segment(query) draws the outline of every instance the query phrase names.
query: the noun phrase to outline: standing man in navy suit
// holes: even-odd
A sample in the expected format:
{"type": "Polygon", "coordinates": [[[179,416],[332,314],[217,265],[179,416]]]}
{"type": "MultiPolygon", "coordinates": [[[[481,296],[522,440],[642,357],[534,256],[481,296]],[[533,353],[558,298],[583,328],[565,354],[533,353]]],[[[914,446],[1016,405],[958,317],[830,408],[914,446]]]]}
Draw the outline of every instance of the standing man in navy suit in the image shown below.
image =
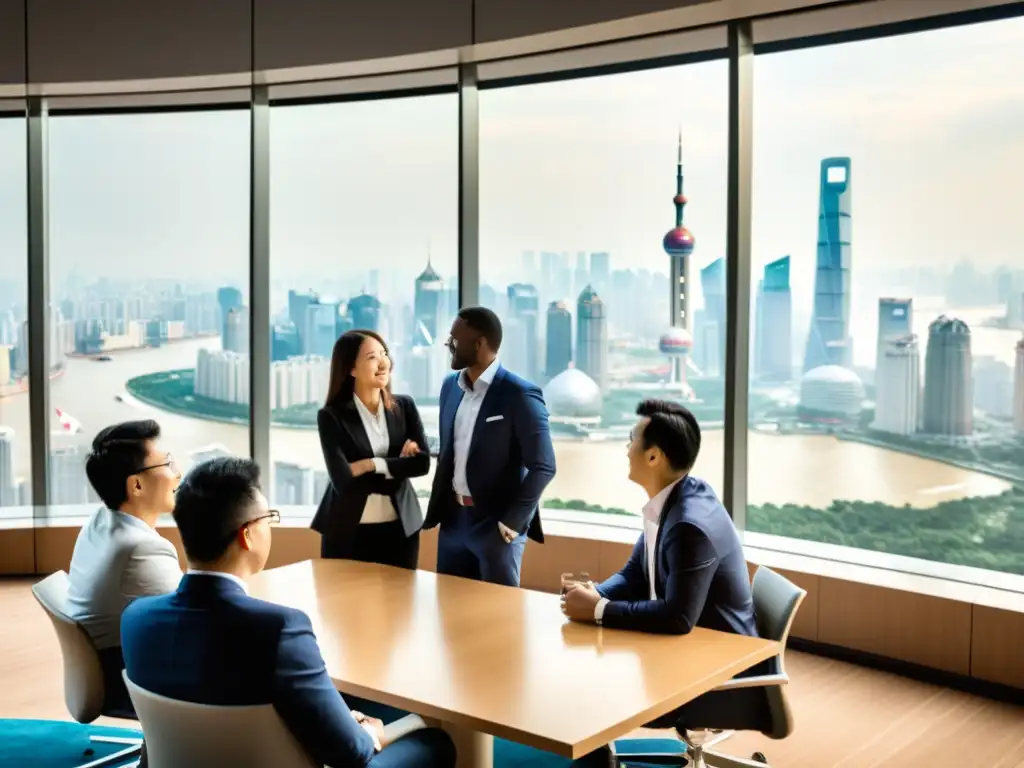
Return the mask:
{"type": "Polygon", "coordinates": [[[448,344],[455,373],[446,379],[440,392],[440,452],[424,528],[441,526],[438,542],[437,572],[510,586],[519,586],[521,564],[527,537],[544,542],[538,506],[542,492],[555,475],[555,457],[549,429],[548,414],[540,388],[500,366],[497,356],[502,338],[501,323],[493,311],[482,307],[462,308],[453,324],[448,344]]]}

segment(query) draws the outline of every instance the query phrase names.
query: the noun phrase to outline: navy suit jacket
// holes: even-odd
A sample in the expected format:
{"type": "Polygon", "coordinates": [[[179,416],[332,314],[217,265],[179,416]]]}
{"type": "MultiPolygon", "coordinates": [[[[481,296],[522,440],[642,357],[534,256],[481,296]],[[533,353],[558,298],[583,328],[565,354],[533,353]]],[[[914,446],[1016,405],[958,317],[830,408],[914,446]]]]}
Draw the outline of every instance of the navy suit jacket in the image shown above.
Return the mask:
{"type": "Polygon", "coordinates": [[[316,761],[333,766],[366,766],[374,756],[373,739],[355,720],[327,673],[309,618],[303,612],[249,597],[239,584],[220,576],[186,575],[173,594],[135,600],[122,614],[121,639],[127,673],[130,681],[151,692],[177,700],[220,706],[273,705],[295,737],[316,761]]]}
{"type": "MultiPolygon", "coordinates": [[[[482,402],[474,428],[467,464],[467,479],[475,509],[519,533],[526,531],[533,540],[544,542],[538,507],[543,490],[555,475],[555,456],[549,428],[548,414],[540,388],[504,368],[499,366],[482,402]]],[[[454,503],[453,483],[454,469],[454,428],[456,414],[464,393],[457,380],[458,374],[452,374],[443,382],[440,395],[440,451],[424,528],[430,528],[446,521],[454,503]]]]}
{"type": "Polygon", "coordinates": [[[697,626],[720,631],[757,637],[750,581],[742,546],[732,520],[710,486],[702,480],[688,475],[672,490],[661,512],[655,554],[655,601],[650,598],[645,534],[640,536],[625,567],[597,587],[597,591],[610,601],[605,607],[603,622],[605,626],[656,633],[685,634],[697,626]]]}

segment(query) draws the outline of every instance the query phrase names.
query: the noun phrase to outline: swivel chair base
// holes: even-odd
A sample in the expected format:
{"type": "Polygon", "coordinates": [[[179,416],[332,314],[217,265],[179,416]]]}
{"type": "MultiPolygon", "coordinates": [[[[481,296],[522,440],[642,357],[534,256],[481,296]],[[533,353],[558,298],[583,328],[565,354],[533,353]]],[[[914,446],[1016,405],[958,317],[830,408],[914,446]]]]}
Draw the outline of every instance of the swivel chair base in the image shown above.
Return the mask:
{"type": "Polygon", "coordinates": [[[76,768],[134,768],[139,765],[139,761],[125,762],[135,758],[140,757],[143,749],[143,739],[122,737],[90,736],[90,743],[118,744],[125,745],[125,748],[106,756],[78,766],[76,768]]]}
{"type": "Polygon", "coordinates": [[[613,764],[616,768],[629,765],[632,760],[647,765],[661,765],[691,768],[762,768],[769,764],[762,752],[754,753],[750,759],[741,758],[712,751],[712,747],[724,741],[733,735],[733,731],[707,731],[712,736],[706,740],[697,741],[687,734],[680,733],[680,738],[686,746],[686,753],[670,752],[653,753],[635,752],[628,753],[617,750],[612,744],[613,764]]]}

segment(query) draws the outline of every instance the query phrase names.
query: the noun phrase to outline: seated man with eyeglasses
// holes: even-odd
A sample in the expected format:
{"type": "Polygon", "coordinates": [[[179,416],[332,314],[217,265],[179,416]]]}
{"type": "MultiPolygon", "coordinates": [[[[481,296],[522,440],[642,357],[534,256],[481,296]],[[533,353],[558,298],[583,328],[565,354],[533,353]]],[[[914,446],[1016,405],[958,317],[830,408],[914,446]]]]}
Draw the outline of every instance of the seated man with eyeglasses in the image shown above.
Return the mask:
{"type": "Polygon", "coordinates": [[[136,598],[172,592],[183,577],[175,547],[155,530],[159,517],[172,512],[175,492],[181,477],[171,456],[160,447],[160,426],[153,420],[126,422],[103,429],[95,438],[85,465],[87,477],[103,504],[80,531],[73,552],[68,581],[67,614],[82,625],[99,652],[105,683],[104,715],[135,718],[134,710],[121,675],[124,666],[120,644],[120,621],[123,610],[136,598]]]}
{"type": "Polygon", "coordinates": [[[303,611],[249,597],[247,579],[264,569],[271,549],[271,524],[280,521],[279,513],[270,509],[260,488],[258,464],[249,459],[225,457],[202,462],[191,470],[178,489],[174,515],[190,567],[175,593],[136,601],[123,614],[121,632],[128,679],[149,692],[175,700],[222,707],[272,705],[287,727],[318,765],[384,768],[452,768],[456,752],[450,737],[440,729],[424,728],[399,736],[388,745],[382,722],[350,710],[329,676],[308,616],[303,611]]]}

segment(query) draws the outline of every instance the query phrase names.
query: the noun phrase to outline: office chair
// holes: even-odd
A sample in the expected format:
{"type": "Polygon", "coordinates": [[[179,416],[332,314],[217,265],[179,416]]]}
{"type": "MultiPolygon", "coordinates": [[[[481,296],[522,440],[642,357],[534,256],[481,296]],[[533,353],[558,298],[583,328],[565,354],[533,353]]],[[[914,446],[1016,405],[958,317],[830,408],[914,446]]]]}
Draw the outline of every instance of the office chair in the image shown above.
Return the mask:
{"type": "MultiPolygon", "coordinates": [[[[65,703],[70,714],[78,723],[89,724],[103,714],[105,687],[102,669],[97,650],[83,627],[68,616],[65,610],[68,588],[68,577],[64,571],[57,571],[31,587],[33,594],[52,622],[60,644],[63,662],[65,703]]],[[[81,765],[76,768],[95,768],[118,765],[141,755],[143,739],[99,736],[90,736],[90,742],[128,745],[123,750],[81,765]]]]}
{"type": "Polygon", "coordinates": [[[124,672],[124,678],[132,701],[146,737],[149,768],[220,768],[231,764],[251,768],[323,768],[307,754],[284,724],[272,705],[250,706],[214,706],[174,700],[148,691],[133,683],[124,672]]]}
{"type": "MultiPolygon", "coordinates": [[[[770,674],[730,679],[713,690],[724,691],[753,687],[764,689],[769,704],[771,727],[763,733],[773,739],[784,739],[793,731],[793,721],[785,687],[789,681],[784,664],[786,644],[797,610],[807,593],[767,567],[759,567],[753,579],[752,592],[759,637],[779,641],[780,653],[772,660],[774,669],[770,674]]],[[[627,766],[631,764],[687,766],[691,768],[760,768],[769,762],[762,753],[755,753],[751,759],[739,758],[713,751],[714,747],[732,735],[732,731],[707,731],[707,740],[699,740],[695,734],[680,731],[679,735],[686,746],[685,752],[672,750],[642,752],[644,740],[629,740],[628,748],[618,749],[612,744],[612,750],[618,765],[627,766]]]]}

